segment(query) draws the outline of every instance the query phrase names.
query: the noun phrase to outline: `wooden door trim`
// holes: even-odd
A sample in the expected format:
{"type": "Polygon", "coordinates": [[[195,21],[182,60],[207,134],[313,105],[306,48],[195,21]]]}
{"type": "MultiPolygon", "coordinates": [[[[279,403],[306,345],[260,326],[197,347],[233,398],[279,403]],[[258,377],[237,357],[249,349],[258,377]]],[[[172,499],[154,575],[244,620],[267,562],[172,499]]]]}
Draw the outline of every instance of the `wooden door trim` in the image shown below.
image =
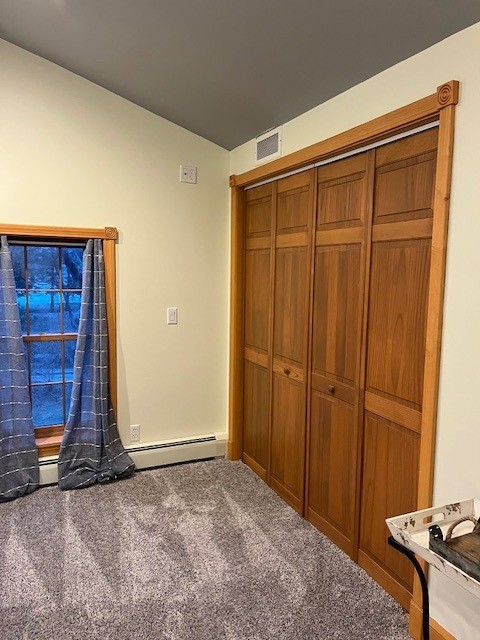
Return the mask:
{"type": "Polygon", "coordinates": [[[458,81],[453,80],[438,87],[436,92],[424,98],[334,136],[287,155],[274,161],[240,174],[230,176],[230,187],[246,186],[262,180],[272,178],[286,172],[297,169],[312,162],[319,161],[341,153],[345,153],[403,132],[411,128],[434,121],[442,109],[458,103],[459,85],[458,81]]]}
{"type": "Polygon", "coordinates": [[[234,186],[231,190],[231,240],[230,285],[230,346],[229,369],[229,417],[228,458],[232,460],[241,459],[243,451],[243,391],[244,343],[244,301],[245,271],[244,249],[245,241],[245,221],[244,190],[234,186]]]}
{"type": "MultiPolygon", "coordinates": [[[[427,317],[425,355],[423,400],[422,405],[422,431],[420,443],[419,470],[417,509],[427,508],[432,505],[436,433],[443,316],[444,291],[449,213],[450,200],[455,118],[455,102],[448,102],[440,112],[440,120],[437,153],[437,163],[434,192],[432,241],[431,250],[430,282],[427,306],[427,317]]],[[[411,604],[421,607],[421,588],[416,576],[411,604]]]]}

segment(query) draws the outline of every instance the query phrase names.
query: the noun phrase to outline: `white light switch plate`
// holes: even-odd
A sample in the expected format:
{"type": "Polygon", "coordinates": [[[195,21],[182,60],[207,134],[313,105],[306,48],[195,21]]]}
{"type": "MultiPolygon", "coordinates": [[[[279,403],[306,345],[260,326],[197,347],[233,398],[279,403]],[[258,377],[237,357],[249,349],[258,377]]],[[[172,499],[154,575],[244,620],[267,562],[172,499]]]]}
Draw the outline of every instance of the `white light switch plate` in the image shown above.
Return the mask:
{"type": "Polygon", "coordinates": [[[178,308],[176,307],[169,307],[171,308],[167,308],[167,324],[170,325],[174,325],[178,324],[178,308]]]}

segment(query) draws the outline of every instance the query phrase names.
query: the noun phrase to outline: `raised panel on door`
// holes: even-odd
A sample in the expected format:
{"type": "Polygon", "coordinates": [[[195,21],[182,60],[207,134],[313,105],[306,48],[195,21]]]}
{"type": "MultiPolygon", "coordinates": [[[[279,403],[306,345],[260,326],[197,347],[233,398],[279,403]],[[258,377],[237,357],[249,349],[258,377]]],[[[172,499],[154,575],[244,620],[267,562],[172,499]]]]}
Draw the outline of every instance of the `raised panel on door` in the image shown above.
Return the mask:
{"type": "Polygon", "coordinates": [[[269,351],[269,320],[270,298],[270,249],[247,251],[245,261],[245,345],[265,352],[269,351]]]}
{"type": "Polygon", "coordinates": [[[366,217],[371,208],[367,199],[372,192],[373,167],[371,154],[363,154],[319,168],[317,174],[318,189],[316,219],[311,356],[311,386],[308,463],[307,518],[352,557],[356,547],[355,531],[359,383],[365,266],[366,217]]]}
{"type": "Polygon", "coordinates": [[[269,184],[246,191],[246,218],[245,222],[246,238],[253,237],[271,235],[272,221],[272,185],[269,184]]]}
{"type": "Polygon", "coordinates": [[[265,475],[268,463],[268,446],[269,380],[268,369],[252,362],[245,360],[244,375],[244,453],[251,459],[260,466],[265,475]]]}
{"type": "Polygon", "coordinates": [[[421,218],[431,218],[433,214],[433,198],[436,167],[436,151],[438,135],[436,128],[414,136],[385,146],[377,151],[374,208],[374,224],[384,224],[421,218]]]}
{"type": "Polygon", "coordinates": [[[307,313],[308,305],[309,274],[308,272],[307,247],[289,247],[276,250],[274,333],[274,356],[302,365],[305,359],[307,313]]]}
{"type": "Polygon", "coordinates": [[[358,331],[360,318],[361,292],[360,282],[361,266],[361,244],[316,247],[315,266],[313,324],[314,332],[312,350],[312,369],[314,373],[327,376],[331,376],[353,385],[355,379],[358,360],[358,331]]]}
{"type": "Polygon", "coordinates": [[[305,384],[289,379],[286,375],[274,373],[273,378],[272,426],[270,483],[272,487],[284,497],[297,511],[301,512],[303,501],[304,473],[305,417],[305,384]]]}
{"type": "Polygon", "coordinates": [[[425,347],[426,314],[430,264],[430,239],[425,239],[374,243],[372,250],[370,300],[368,325],[367,390],[384,396],[418,410],[421,409],[422,400],[425,347]]]}
{"type": "Polygon", "coordinates": [[[415,510],[416,506],[418,477],[418,466],[420,437],[418,433],[366,411],[363,474],[363,485],[361,519],[361,549],[368,554],[408,590],[412,590],[413,578],[413,571],[409,562],[388,545],[387,540],[389,533],[385,522],[385,518],[415,510]]]}
{"type": "Polygon", "coordinates": [[[355,418],[353,405],[325,395],[312,390],[311,404],[310,457],[316,461],[315,472],[309,474],[309,493],[308,516],[318,527],[326,531],[337,545],[348,553],[352,553],[352,539],[354,524],[354,497],[356,467],[355,460],[355,452],[353,447],[355,418]]]}
{"type": "Polygon", "coordinates": [[[366,207],[365,201],[367,184],[365,179],[367,167],[367,154],[360,155],[320,167],[317,171],[317,183],[318,181],[316,224],[317,230],[341,229],[351,227],[362,227],[364,222],[366,207]]]}
{"type": "Polygon", "coordinates": [[[305,172],[280,180],[277,187],[277,197],[276,230],[277,234],[297,232],[308,229],[311,215],[310,207],[311,203],[311,176],[310,172],[305,172]]]}

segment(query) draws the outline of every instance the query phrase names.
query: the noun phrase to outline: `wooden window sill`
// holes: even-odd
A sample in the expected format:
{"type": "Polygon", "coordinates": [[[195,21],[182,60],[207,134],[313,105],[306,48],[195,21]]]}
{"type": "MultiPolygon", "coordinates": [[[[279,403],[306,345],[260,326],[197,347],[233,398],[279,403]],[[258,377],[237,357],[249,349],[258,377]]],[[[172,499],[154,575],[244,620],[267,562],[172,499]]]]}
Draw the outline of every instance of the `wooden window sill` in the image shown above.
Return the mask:
{"type": "Polygon", "coordinates": [[[58,455],[60,448],[62,440],[62,435],[55,435],[53,436],[36,438],[36,443],[38,451],[39,458],[46,457],[54,455],[58,455]]]}

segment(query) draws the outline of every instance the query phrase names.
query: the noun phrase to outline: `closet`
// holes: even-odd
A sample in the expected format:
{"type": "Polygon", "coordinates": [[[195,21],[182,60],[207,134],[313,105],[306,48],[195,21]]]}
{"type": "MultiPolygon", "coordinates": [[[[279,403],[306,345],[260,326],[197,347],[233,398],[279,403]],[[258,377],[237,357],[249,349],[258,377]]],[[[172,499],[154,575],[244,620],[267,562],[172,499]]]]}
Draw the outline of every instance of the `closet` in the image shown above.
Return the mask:
{"type": "Polygon", "coordinates": [[[357,561],[408,609],[414,577],[407,561],[388,547],[385,517],[414,510],[417,502],[427,314],[438,128],[432,128],[369,150],[248,189],[243,194],[244,219],[243,366],[243,460],[283,498],[357,561]]]}

